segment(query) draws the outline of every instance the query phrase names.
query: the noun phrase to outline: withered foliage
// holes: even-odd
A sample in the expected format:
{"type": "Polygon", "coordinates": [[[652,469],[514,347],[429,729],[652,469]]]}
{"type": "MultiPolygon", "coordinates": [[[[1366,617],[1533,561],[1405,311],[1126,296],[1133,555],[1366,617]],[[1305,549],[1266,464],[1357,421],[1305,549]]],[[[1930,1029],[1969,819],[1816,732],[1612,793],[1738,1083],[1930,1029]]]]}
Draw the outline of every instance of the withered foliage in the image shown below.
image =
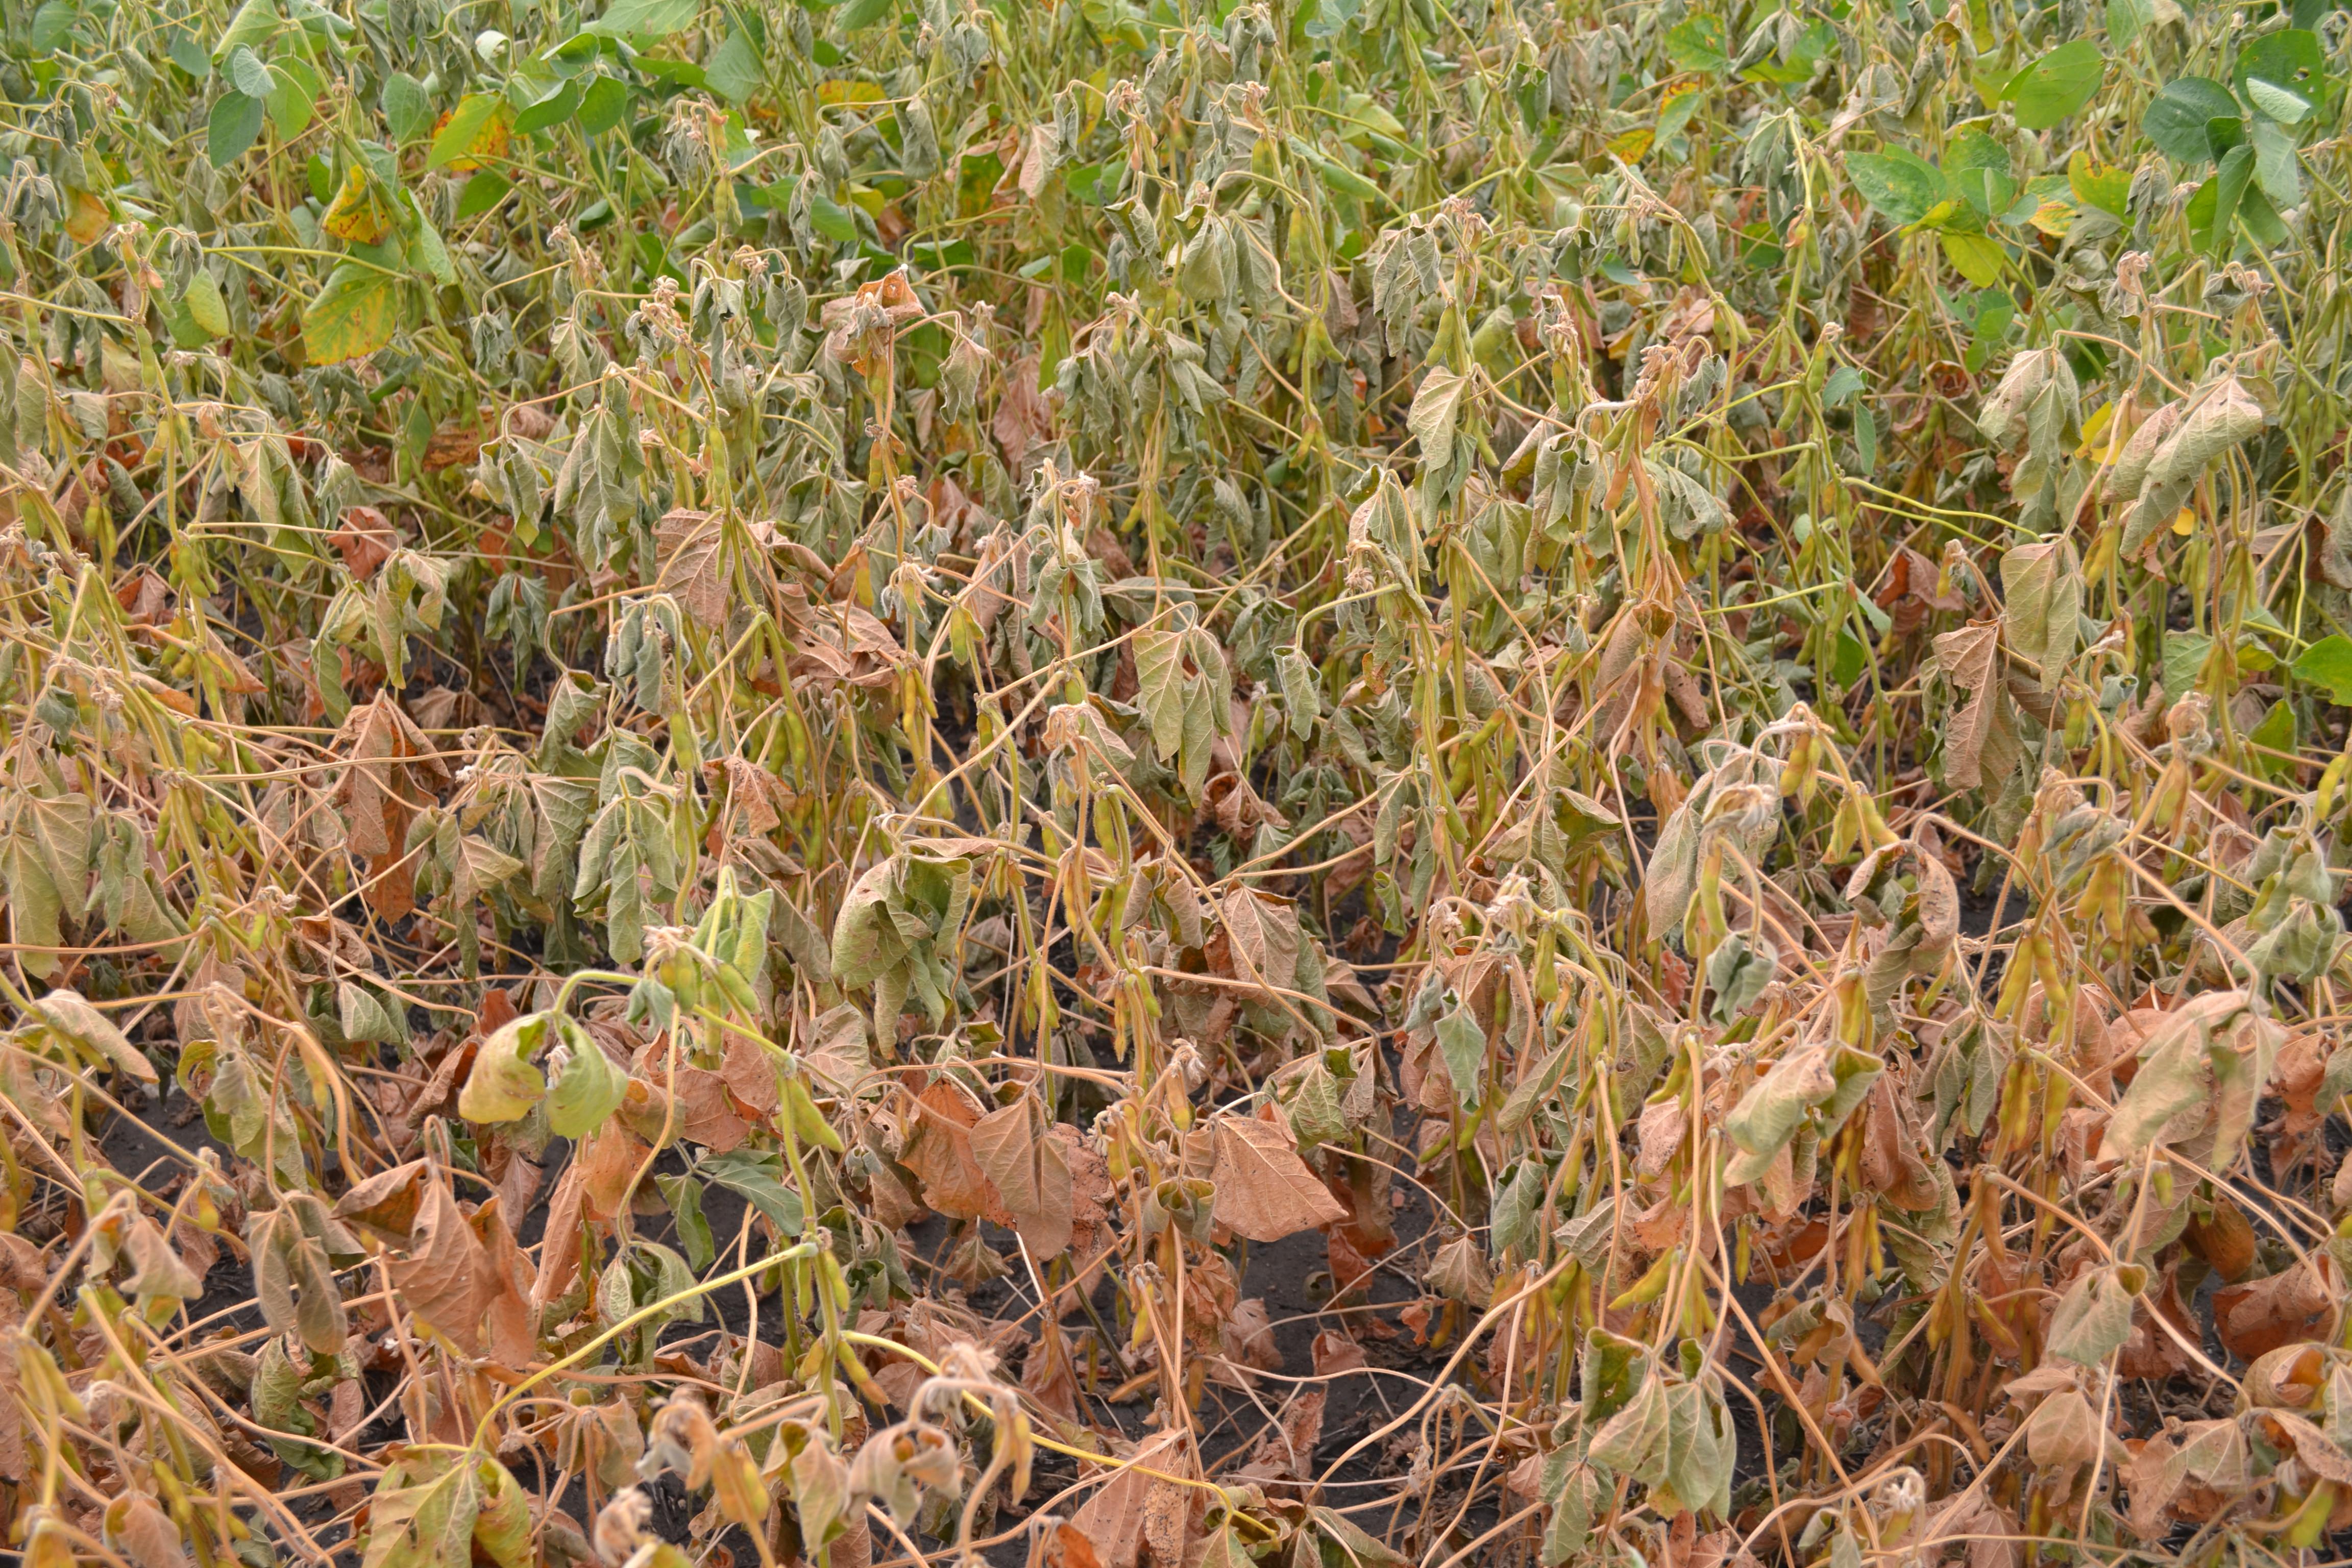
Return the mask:
{"type": "Polygon", "coordinates": [[[1909,0],[489,0],[0,1],[0,1527],[33,1568],[898,1568],[986,1561],[1039,1568],[2026,1568],[2027,1562],[2315,1568],[2352,1541],[2347,708],[2352,695],[2344,16],[2323,1],[1924,5],[1909,0]]]}

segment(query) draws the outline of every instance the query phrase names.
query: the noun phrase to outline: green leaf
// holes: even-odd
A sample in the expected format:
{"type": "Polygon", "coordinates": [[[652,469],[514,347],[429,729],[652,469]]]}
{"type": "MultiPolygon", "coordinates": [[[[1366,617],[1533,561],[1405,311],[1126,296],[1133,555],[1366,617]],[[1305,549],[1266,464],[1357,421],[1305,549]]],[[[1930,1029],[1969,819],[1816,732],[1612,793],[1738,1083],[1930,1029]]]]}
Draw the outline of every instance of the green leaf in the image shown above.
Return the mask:
{"type": "Polygon", "coordinates": [[[2087,38],[2075,38],[2030,64],[2008,83],[2004,96],[2011,102],[2018,125],[2027,130],[2039,131],[2053,128],[2079,111],[2098,89],[2105,74],[2105,62],[2095,44],[2087,38]]]}
{"type": "Polygon", "coordinates": [[[2294,678],[2326,689],[2333,701],[2340,705],[2352,705],[2352,640],[2339,634],[2327,637],[2310,645],[2290,668],[2294,678]]]}
{"type": "Polygon", "coordinates": [[[773,1153],[758,1154],[740,1150],[705,1157],[698,1171],[708,1181],[716,1183],[740,1195],[772,1221],[780,1234],[787,1237],[797,1237],[805,1226],[805,1211],[799,1192],[783,1185],[782,1160],[773,1153]]]}
{"type": "Polygon", "coordinates": [[[1909,150],[1895,147],[1880,153],[1849,153],[1846,159],[1847,174],[1868,204],[1900,226],[1908,226],[1920,222],[1949,195],[1945,175],[1932,164],[1909,150]]]}
{"type": "Polygon", "coordinates": [[[2042,692],[2055,692],[2080,641],[2083,567],[2071,542],[2062,535],[2031,544],[2013,547],[2002,555],[2000,564],[2005,610],[2005,639],[2012,652],[2039,669],[2042,692]]]}
{"type": "Polygon", "coordinates": [[[76,7],[67,0],[47,0],[34,14],[28,31],[28,42],[37,53],[51,53],[64,47],[79,15],[76,7]]]}
{"type": "Polygon", "coordinates": [[[598,1129],[618,1110],[626,1094],[627,1076],[583,1027],[566,1016],[560,1030],[570,1057],[558,1071],[547,1100],[549,1129],[558,1136],[579,1140],[598,1129]]]}
{"type": "Polygon", "coordinates": [[[656,1173],[653,1180],[669,1205],[680,1240],[685,1247],[688,1263],[698,1273],[709,1267],[716,1253],[716,1240],[700,1205],[701,1185],[690,1176],[656,1173]]]}
{"type": "Polygon", "coordinates": [[[233,51],[241,47],[257,49],[274,37],[281,25],[275,0],[244,0],[213,50],[213,60],[225,61],[233,51]]]}
{"type": "Polygon", "coordinates": [[[2262,78],[2252,78],[2245,83],[2242,89],[2254,107],[2270,121],[2284,125],[2298,124],[2311,114],[2314,106],[2298,95],[2262,78]]]}
{"type": "Polygon", "coordinates": [[[1668,56],[1681,70],[1717,74],[1727,70],[1731,63],[1725,24],[1719,17],[1701,15],[1687,17],[1668,30],[1664,42],[1668,56]]]}
{"type": "Polygon", "coordinates": [[[183,299],[190,319],[210,338],[216,339],[226,336],[232,328],[225,300],[216,281],[206,268],[199,267],[192,276],[183,299]]]}
{"type": "Polygon", "coordinates": [[[2085,153],[2078,152],[2069,159],[2067,176],[2069,190],[2080,205],[2103,210],[2119,220],[2128,219],[2129,171],[2095,164],[2085,153]]]}
{"type": "Polygon", "coordinates": [[[2292,207],[2299,204],[2303,195],[2298,155],[2294,136],[2284,125],[2268,119],[2258,119],[2250,125],[2250,143],[2254,151],[2256,180],[2264,195],[2278,207],[2292,207]]]}
{"type": "Polygon", "coordinates": [[[2007,149],[1979,127],[1969,126],[1959,131],[1947,146],[1943,160],[1944,173],[1952,188],[1982,217],[1991,217],[2007,210],[2018,191],[2007,149]]]}
{"type": "Polygon", "coordinates": [[[275,83],[266,100],[269,119],[281,141],[292,141],[310,126],[315,112],[315,101],[321,84],[313,70],[298,57],[290,57],[271,68],[275,83]]]}
{"type": "Polygon", "coordinates": [[[1255,1562],[1230,1524],[1221,1525],[1208,1539],[1192,1568],[1255,1568],[1255,1562]]]}
{"type": "Polygon", "coordinates": [[[2286,123],[2295,123],[2324,99],[2326,58],[2317,35],[2299,27],[2263,34],[2241,49],[2234,65],[2233,82],[2239,93],[2265,113],[2286,123]],[[2291,115],[2273,110],[2253,89],[2256,82],[2266,84],[2270,94],[2299,103],[2301,112],[2291,115]]]}
{"type": "Polygon", "coordinates": [[[767,81],[757,50],[745,33],[739,29],[730,32],[726,40],[705,62],[705,79],[709,87],[733,103],[742,104],[767,81]]]}
{"type": "Polygon", "coordinates": [[[1790,1048],[1735,1106],[1724,1125],[1729,1140],[1748,1155],[1768,1159],[1791,1140],[1808,1110],[1832,1096],[1838,1083],[1822,1050],[1801,1047],[1790,1048]]]}
{"type": "Polygon", "coordinates": [[[2286,243],[2289,237],[2286,226],[2258,182],[2242,194],[2236,215],[2240,226],[2261,249],[2273,249],[2286,243]]]}
{"type": "Polygon", "coordinates": [[[2239,105],[2226,88],[2208,78],[2183,77],[2167,83],[2150,102],[2142,118],[2142,132],[2152,143],[2177,162],[2190,164],[2210,161],[2214,155],[2208,127],[2214,120],[2235,118],[2239,105]]]}
{"type": "Polygon", "coordinates": [[[590,29],[605,37],[659,37],[683,30],[694,24],[699,8],[696,0],[616,0],[590,29]]]}
{"type": "Polygon", "coordinates": [[[1452,461],[1454,432],[1470,380],[1466,375],[1433,364],[1424,374],[1407,416],[1407,425],[1417,442],[1423,465],[1452,461]]]}
{"type": "Polygon", "coordinates": [[[2205,247],[2215,256],[2226,256],[2236,245],[2239,211],[2252,178],[2256,155],[2251,144],[2233,147],[2221,158],[2214,183],[2215,200],[2205,247]]]}
{"type": "Polygon", "coordinates": [[[226,76],[237,90],[251,98],[266,100],[274,89],[276,83],[270,69],[251,47],[240,47],[228,53],[226,76]]]}
{"type": "Polygon", "coordinates": [[[306,357],[311,364],[333,363],[362,356],[388,344],[396,328],[399,312],[399,279],[394,275],[362,262],[348,261],[335,267],[320,293],[303,312],[303,334],[306,357]]]}
{"type": "Polygon", "coordinates": [[[209,117],[206,139],[206,156],[215,168],[224,168],[242,155],[253,143],[264,124],[266,110],[264,100],[231,90],[216,100],[209,117]]]}
{"type": "Polygon", "coordinates": [[[2177,701],[2196,687],[2212,646],[2213,638],[2206,634],[2180,631],[2168,631],[2163,637],[2161,657],[2162,682],[2168,701],[2177,701]]]}
{"type": "Polygon", "coordinates": [[[55,1035],[73,1045],[92,1064],[117,1068],[152,1086],[159,1080],[156,1069],[114,1023],[73,989],[58,989],[32,1001],[31,1011],[55,1035]]]}
{"type": "Polygon", "coordinates": [[[1184,698],[1181,633],[1162,630],[1139,631],[1131,641],[1139,686],[1138,699],[1149,727],[1159,759],[1164,763],[1174,760],[1182,745],[1184,722],[1184,698]]]}
{"type": "Polygon", "coordinates": [[[1657,1375],[1646,1376],[1633,1398],[1594,1433],[1588,1454],[1591,1461],[1622,1477],[1654,1486],[1664,1481],[1669,1415],[1666,1396],[1657,1375]]]}
{"type": "Polygon", "coordinates": [[[570,119],[578,111],[584,96],[584,89],[578,79],[565,79],[542,97],[517,111],[514,128],[518,134],[531,134],[552,128],[570,119]]]}
{"type": "Polygon", "coordinates": [[[480,1490],[480,1500],[470,1534],[472,1546],[499,1568],[528,1568],[538,1557],[532,1547],[532,1521],[528,1494],[509,1471],[493,1457],[470,1458],[480,1490]]]}
{"type": "Polygon", "coordinates": [[[380,104],[394,142],[405,143],[420,136],[431,126],[432,115],[430,101],[419,82],[404,72],[395,71],[386,77],[380,93],[380,104]]]}
{"type": "Polygon", "coordinates": [[[1475,1105],[1479,1099],[1487,1043],[1486,1036],[1466,1001],[1462,1001],[1437,1021],[1435,1031],[1442,1056],[1459,1099],[1465,1106],[1475,1105]]]}
{"type": "Polygon", "coordinates": [[[503,175],[482,170],[470,177],[460,194],[455,215],[459,223],[496,208],[511,191],[511,183],[503,175]]]}
{"type": "Polygon", "coordinates": [[[2152,0],[2107,0],[2105,15],[2110,41],[2117,50],[2127,49],[2133,42],[2156,19],[2152,0]]]}
{"type": "Polygon", "coordinates": [[[583,95],[578,113],[578,122],[583,136],[593,139],[612,129],[620,122],[626,106],[628,89],[617,78],[599,74],[589,84],[583,95]]]}
{"type": "Polygon", "coordinates": [[[1375,200],[1382,195],[1380,187],[1357,171],[1328,156],[1298,136],[1287,137],[1286,144],[1294,157],[1314,169],[1326,185],[1336,193],[1360,201],[1375,200]]]}
{"type": "Polygon", "coordinates": [[[1727,1513],[1737,1452],[1736,1434],[1728,1412],[1707,1386],[1685,1383],[1667,1391],[1665,1484],[1679,1503],[1695,1512],[1727,1513]]]}
{"type": "Polygon", "coordinates": [[[838,1456],[823,1426],[813,1429],[791,1464],[793,1495],[804,1542],[822,1546],[844,1532],[844,1518],[853,1505],[849,1469],[838,1456]]]}
{"type": "MultiPolygon", "coordinates": [[[[457,279],[444,239],[411,198],[411,209],[416,226],[411,241],[414,259],[433,281],[445,287],[454,285],[457,279]]],[[[480,844],[480,840],[468,840],[470,844],[480,844]]]]}

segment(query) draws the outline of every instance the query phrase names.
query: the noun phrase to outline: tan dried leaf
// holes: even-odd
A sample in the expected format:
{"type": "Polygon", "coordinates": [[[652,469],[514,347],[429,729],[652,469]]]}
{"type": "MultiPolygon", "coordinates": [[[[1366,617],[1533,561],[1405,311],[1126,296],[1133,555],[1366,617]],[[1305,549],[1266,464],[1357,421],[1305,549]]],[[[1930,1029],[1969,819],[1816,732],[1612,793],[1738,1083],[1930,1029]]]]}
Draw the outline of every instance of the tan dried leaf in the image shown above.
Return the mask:
{"type": "Polygon", "coordinates": [[[1213,1213],[1217,1222],[1251,1241],[1272,1242],[1303,1230],[1343,1221],[1348,1214],[1298,1154],[1289,1136],[1279,1127],[1257,1119],[1227,1116],[1214,1121],[1213,1213]]]}
{"type": "Polygon", "coordinates": [[[1059,1142],[1049,1136],[1048,1120],[1035,1092],[1024,1089],[1017,1100],[978,1120],[968,1131],[968,1143],[974,1161],[994,1188],[1001,1207],[1009,1215],[1034,1259],[1041,1263],[1068,1248],[1073,1232],[1073,1191],[1071,1173],[1059,1142]]]}

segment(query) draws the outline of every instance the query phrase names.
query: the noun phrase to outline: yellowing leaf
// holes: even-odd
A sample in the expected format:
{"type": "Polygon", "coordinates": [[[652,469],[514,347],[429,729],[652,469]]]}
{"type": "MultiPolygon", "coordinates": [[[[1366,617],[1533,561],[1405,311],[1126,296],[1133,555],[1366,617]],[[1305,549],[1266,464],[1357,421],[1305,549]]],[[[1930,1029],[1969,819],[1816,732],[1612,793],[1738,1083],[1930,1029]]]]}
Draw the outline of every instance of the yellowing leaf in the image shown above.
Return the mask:
{"type": "Polygon", "coordinates": [[[1648,152],[1655,138],[1654,129],[1648,127],[1638,127],[1620,134],[1607,143],[1608,152],[1628,163],[1636,162],[1648,152]]]}
{"type": "Polygon", "coordinates": [[[2063,237],[2072,226],[2076,216],[2076,209],[2070,204],[2053,197],[2042,199],[2028,220],[2040,232],[2056,237],[2063,237]]]}
{"type": "Polygon", "coordinates": [[[226,302],[218,285],[208,271],[199,268],[192,277],[183,299],[189,317],[200,330],[214,339],[226,336],[232,328],[226,302]]]}
{"type": "Polygon", "coordinates": [[[392,225],[391,208],[362,167],[355,163],[348,170],[341,187],[320,218],[321,228],[337,237],[358,244],[373,245],[381,241],[392,225]]]}
{"type": "Polygon", "coordinates": [[[472,1534],[480,1505],[480,1488],[472,1465],[459,1462],[437,1476],[409,1481],[404,1462],[387,1470],[373,1498],[370,1531],[362,1568],[465,1568],[470,1560],[472,1534]]]}
{"type": "Polygon", "coordinates": [[[75,189],[70,191],[65,226],[69,236],[83,244],[92,244],[104,234],[112,223],[112,216],[102,200],[89,190],[75,189]]]}
{"type": "Polygon", "coordinates": [[[458,1112],[468,1121],[495,1122],[519,1120],[547,1094],[546,1080],[531,1061],[546,1033],[550,1015],[535,1014],[511,1019],[480,1043],[473,1066],[459,1096],[458,1112]]]}
{"type": "Polygon", "coordinates": [[[512,107],[502,95],[470,93],[438,121],[425,167],[462,173],[480,168],[484,161],[502,158],[510,144],[514,117],[512,107]]]}
{"type": "Polygon", "coordinates": [[[1990,288],[1999,282],[2006,261],[2005,252],[1998,242],[1982,234],[1946,230],[1939,233],[1941,246],[1948,258],[1968,280],[1980,288],[1990,288]]]}
{"type": "Polygon", "coordinates": [[[345,262],[334,268],[322,290],[302,314],[305,355],[313,365],[338,363],[368,354],[389,342],[397,326],[399,312],[398,278],[382,268],[356,262],[345,262]]]}
{"type": "Polygon", "coordinates": [[[2115,427],[2118,403],[2110,401],[2102,404],[2084,419],[2082,430],[2083,438],[2075,455],[2096,463],[2107,463],[2119,449],[2127,434],[2115,427]]]}

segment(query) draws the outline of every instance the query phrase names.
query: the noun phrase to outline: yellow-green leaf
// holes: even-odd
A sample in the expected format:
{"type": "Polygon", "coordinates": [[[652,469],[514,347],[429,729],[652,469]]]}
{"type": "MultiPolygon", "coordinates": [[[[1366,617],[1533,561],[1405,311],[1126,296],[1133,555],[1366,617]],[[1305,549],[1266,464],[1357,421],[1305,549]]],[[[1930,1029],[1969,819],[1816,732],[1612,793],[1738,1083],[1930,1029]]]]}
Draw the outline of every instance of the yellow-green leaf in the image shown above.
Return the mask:
{"type": "Polygon", "coordinates": [[[306,357],[314,364],[339,363],[370,353],[389,342],[398,323],[398,278],[383,269],[356,262],[339,264],[302,316],[306,357]]]}

